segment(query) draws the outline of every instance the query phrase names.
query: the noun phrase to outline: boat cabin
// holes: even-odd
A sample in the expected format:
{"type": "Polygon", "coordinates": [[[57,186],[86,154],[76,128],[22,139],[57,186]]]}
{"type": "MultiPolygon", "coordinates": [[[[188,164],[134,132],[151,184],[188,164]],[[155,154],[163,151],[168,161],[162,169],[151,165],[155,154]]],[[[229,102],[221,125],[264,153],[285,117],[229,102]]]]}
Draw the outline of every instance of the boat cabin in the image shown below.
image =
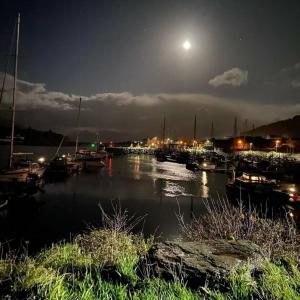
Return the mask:
{"type": "Polygon", "coordinates": [[[248,183],[275,183],[271,180],[268,180],[266,177],[259,174],[243,173],[238,179],[243,182],[248,183]]]}

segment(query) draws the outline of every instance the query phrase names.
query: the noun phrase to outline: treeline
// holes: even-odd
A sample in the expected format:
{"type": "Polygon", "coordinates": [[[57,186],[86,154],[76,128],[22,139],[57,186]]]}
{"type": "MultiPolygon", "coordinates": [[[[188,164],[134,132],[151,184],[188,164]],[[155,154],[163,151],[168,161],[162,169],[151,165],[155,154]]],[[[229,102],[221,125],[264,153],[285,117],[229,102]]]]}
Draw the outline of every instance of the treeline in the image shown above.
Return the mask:
{"type": "MultiPolygon", "coordinates": [[[[44,146],[58,146],[62,139],[64,135],[51,131],[53,130],[43,131],[35,129],[30,127],[26,128],[16,127],[15,130],[15,139],[16,143],[27,145],[44,146]]],[[[10,138],[11,132],[11,128],[7,127],[0,127],[0,137],[2,140],[10,138]]],[[[72,145],[74,144],[68,137],[64,137],[64,145],[72,145]]]]}

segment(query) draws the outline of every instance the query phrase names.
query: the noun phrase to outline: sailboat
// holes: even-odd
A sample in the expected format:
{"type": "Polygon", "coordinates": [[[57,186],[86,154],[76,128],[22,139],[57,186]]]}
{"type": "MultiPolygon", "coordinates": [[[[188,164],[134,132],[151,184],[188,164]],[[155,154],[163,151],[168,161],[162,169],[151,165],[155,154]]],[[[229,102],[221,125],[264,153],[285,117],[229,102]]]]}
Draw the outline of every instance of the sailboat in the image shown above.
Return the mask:
{"type": "Polygon", "coordinates": [[[75,149],[75,153],[73,158],[73,162],[81,162],[83,166],[83,169],[88,171],[97,170],[100,168],[106,166],[105,161],[107,158],[107,152],[103,149],[99,149],[99,146],[98,139],[95,145],[97,147],[96,151],[93,151],[88,148],[78,149],[79,141],[79,127],[81,108],[81,103],[82,99],[80,97],[79,102],[78,112],[77,119],[77,132],[75,149]]]}
{"type": "Polygon", "coordinates": [[[39,187],[39,183],[45,169],[41,164],[37,163],[33,163],[29,160],[25,159],[17,161],[15,159],[16,156],[24,155],[28,155],[30,153],[14,153],[15,120],[16,104],[17,80],[18,62],[19,40],[20,18],[20,14],[17,15],[16,38],[15,57],[14,72],[13,89],[12,112],[11,130],[10,147],[9,164],[7,169],[1,170],[0,175],[0,192],[3,194],[7,194],[32,193],[39,187]]]}

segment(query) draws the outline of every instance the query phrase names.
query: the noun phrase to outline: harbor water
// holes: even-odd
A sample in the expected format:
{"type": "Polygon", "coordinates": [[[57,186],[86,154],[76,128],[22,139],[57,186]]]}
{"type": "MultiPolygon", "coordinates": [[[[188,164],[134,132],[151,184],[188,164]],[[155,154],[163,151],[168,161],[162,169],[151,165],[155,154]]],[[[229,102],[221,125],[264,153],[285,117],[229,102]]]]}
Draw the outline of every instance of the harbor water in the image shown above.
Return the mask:
{"type": "MultiPolygon", "coordinates": [[[[0,211],[0,239],[2,243],[8,241],[13,245],[26,244],[29,249],[38,249],[61,240],[68,240],[77,234],[86,230],[90,227],[101,226],[101,214],[100,205],[108,213],[112,212],[112,205],[119,205],[123,210],[127,209],[129,215],[144,216],[143,222],[139,224],[137,230],[142,230],[145,235],[154,235],[163,239],[178,238],[180,231],[176,215],[180,209],[188,222],[193,215],[201,216],[205,209],[205,199],[225,196],[225,185],[228,179],[227,175],[203,172],[195,173],[186,169],[184,164],[180,164],[168,162],[157,162],[153,156],[132,154],[112,158],[107,160],[106,167],[100,169],[96,172],[76,174],[62,181],[47,182],[42,191],[30,198],[20,199],[13,204],[0,211]]],[[[16,151],[27,152],[34,152],[33,159],[45,154],[50,159],[55,155],[56,147],[32,147],[18,146],[16,151]]],[[[1,165],[5,164],[8,148],[1,146],[1,165]]],[[[74,152],[73,148],[63,148],[62,153],[74,152]]]]}

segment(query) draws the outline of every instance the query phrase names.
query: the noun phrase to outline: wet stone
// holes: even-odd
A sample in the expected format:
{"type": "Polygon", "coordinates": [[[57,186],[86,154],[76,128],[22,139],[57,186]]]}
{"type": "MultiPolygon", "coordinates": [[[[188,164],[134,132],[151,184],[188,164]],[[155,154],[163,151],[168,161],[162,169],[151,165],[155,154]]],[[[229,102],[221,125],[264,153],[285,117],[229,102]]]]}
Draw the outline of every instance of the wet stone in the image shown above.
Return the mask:
{"type": "Polygon", "coordinates": [[[187,242],[182,241],[158,243],[149,250],[148,265],[151,269],[151,273],[155,276],[168,280],[178,279],[184,281],[189,287],[196,288],[207,285],[220,286],[225,285],[225,279],[231,271],[246,264],[253,271],[262,263],[263,257],[258,246],[248,241],[220,240],[211,240],[207,241],[187,242]]]}

